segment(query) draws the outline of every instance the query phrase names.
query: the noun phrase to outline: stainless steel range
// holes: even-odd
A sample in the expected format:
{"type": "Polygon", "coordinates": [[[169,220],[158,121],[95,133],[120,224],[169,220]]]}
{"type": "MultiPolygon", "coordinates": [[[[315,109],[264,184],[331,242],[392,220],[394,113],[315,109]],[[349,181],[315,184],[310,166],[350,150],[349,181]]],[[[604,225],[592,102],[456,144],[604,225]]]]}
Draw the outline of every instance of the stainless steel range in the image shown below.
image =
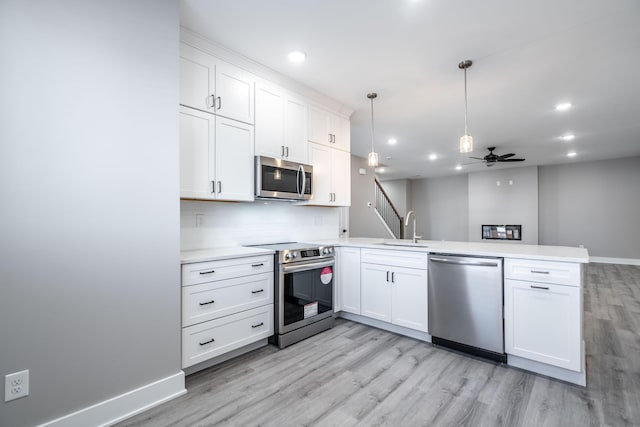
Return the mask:
{"type": "Polygon", "coordinates": [[[280,243],[275,244],[256,246],[262,248],[275,250],[275,293],[275,334],[272,338],[272,342],[282,348],[334,327],[333,307],[335,254],[333,246],[323,246],[301,243],[280,243]]]}

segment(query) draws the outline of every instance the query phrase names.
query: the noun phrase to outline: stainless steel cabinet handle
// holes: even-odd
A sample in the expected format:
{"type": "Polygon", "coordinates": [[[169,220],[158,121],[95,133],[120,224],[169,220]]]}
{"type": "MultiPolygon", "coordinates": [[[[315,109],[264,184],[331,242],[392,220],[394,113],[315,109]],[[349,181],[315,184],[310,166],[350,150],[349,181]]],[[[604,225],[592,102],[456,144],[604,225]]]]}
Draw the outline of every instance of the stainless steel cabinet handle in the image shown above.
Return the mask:
{"type": "Polygon", "coordinates": [[[213,338],[208,341],[202,342],[199,343],[200,346],[203,346],[211,343],[215,341],[215,338],[214,340],[213,338]]]}
{"type": "Polygon", "coordinates": [[[212,301],[204,302],[200,302],[199,305],[202,306],[211,304],[215,303],[215,300],[210,300],[212,301]]]}
{"type": "Polygon", "coordinates": [[[215,193],[215,181],[211,181],[211,193],[215,193]]]}
{"type": "Polygon", "coordinates": [[[211,99],[211,105],[209,105],[209,108],[215,108],[215,96],[216,95],[212,94],[208,97],[211,99]]]}
{"type": "Polygon", "coordinates": [[[530,285],[530,287],[534,289],[549,290],[549,287],[542,286],[530,285]]]}
{"type": "Polygon", "coordinates": [[[221,193],[222,192],[221,181],[218,181],[218,193],[221,193]]]}
{"type": "Polygon", "coordinates": [[[204,272],[199,272],[200,275],[211,274],[211,273],[215,273],[215,270],[212,270],[204,272]]]}
{"type": "Polygon", "coordinates": [[[264,289],[258,289],[260,290],[251,291],[252,294],[256,294],[259,293],[264,292],[264,289]]]}
{"type": "Polygon", "coordinates": [[[263,321],[262,323],[261,321],[260,323],[256,325],[252,325],[252,328],[256,328],[264,325],[263,321]]]}
{"type": "Polygon", "coordinates": [[[289,147],[287,146],[285,148],[286,152],[286,156],[288,159],[289,155],[289,147]]]}
{"type": "Polygon", "coordinates": [[[332,136],[329,132],[328,137],[328,142],[331,143],[332,143],[332,136]]]}
{"type": "Polygon", "coordinates": [[[536,274],[547,274],[547,275],[551,273],[548,271],[534,270],[530,270],[531,273],[536,274]]]}
{"type": "Polygon", "coordinates": [[[217,99],[218,104],[216,109],[219,110],[222,108],[221,97],[219,96],[215,99],[217,99]]]}
{"type": "Polygon", "coordinates": [[[252,264],[252,267],[259,267],[264,266],[264,263],[260,263],[256,264],[252,264]]]}
{"type": "Polygon", "coordinates": [[[281,146],[281,157],[285,157],[285,146],[281,146]]]}

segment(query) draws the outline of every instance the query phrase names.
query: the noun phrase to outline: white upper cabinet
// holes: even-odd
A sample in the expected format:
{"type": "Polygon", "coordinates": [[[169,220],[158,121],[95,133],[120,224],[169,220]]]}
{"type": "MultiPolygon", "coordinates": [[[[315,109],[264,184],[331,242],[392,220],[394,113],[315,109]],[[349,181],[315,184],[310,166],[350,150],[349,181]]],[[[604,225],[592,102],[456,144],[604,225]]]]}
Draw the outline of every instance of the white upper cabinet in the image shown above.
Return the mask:
{"type": "Polygon", "coordinates": [[[322,145],[314,143],[309,143],[309,161],[313,167],[312,199],[308,203],[315,205],[346,206],[350,206],[350,154],[346,152],[322,145]]]}
{"type": "Polygon", "coordinates": [[[307,105],[305,101],[289,93],[282,88],[275,85],[260,82],[256,86],[256,117],[255,121],[256,127],[256,155],[260,155],[302,163],[308,163],[306,130],[307,126],[307,105]]]}
{"type": "Polygon", "coordinates": [[[187,199],[253,201],[253,161],[254,143],[253,126],[233,120],[219,117],[190,108],[180,107],[180,197],[187,199]]]}
{"type": "Polygon", "coordinates": [[[255,79],[253,75],[241,69],[185,44],[181,44],[180,69],[180,104],[186,106],[250,124],[254,124],[254,91],[255,79]]]}
{"type": "Polygon", "coordinates": [[[309,108],[308,141],[329,146],[346,151],[350,151],[350,124],[349,119],[343,117],[310,103],[309,108]]]}

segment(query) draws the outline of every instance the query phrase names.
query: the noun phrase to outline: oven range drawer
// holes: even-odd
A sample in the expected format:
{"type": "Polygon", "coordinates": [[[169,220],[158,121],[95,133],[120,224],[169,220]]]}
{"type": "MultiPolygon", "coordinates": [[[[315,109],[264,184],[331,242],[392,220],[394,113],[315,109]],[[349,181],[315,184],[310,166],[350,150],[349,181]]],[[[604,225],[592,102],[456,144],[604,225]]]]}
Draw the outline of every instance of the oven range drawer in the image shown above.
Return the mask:
{"type": "Polygon", "coordinates": [[[265,273],[225,280],[205,283],[182,288],[182,326],[185,327],[242,311],[266,305],[273,302],[273,273],[265,273]]]}
{"type": "Polygon", "coordinates": [[[273,335],[273,304],[267,305],[220,318],[207,322],[183,328],[182,333],[182,367],[186,368],[241,347],[273,335]]]}
{"type": "Polygon", "coordinates": [[[273,255],[260,255],[262,256],[244,257],[187,264],[182,265],[182,286],[188,286],[203,283],[268,272],[273,272],[274,260],[273,255]]]}

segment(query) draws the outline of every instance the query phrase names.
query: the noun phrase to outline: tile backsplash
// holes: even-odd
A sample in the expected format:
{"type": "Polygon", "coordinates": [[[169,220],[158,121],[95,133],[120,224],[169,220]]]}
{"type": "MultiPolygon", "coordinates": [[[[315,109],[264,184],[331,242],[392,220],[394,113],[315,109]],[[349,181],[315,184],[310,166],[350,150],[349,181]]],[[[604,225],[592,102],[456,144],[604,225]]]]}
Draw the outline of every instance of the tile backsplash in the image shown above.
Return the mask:
{"type": "Polygon", "coordinates": [[[187,250],[257,244],[338,238],[339,226],[340,208],[333,207],[301,206],[285,202],[267,202],[259,201],[252,203],[213,202],[181,201],[181,250],[187,250]]]}

